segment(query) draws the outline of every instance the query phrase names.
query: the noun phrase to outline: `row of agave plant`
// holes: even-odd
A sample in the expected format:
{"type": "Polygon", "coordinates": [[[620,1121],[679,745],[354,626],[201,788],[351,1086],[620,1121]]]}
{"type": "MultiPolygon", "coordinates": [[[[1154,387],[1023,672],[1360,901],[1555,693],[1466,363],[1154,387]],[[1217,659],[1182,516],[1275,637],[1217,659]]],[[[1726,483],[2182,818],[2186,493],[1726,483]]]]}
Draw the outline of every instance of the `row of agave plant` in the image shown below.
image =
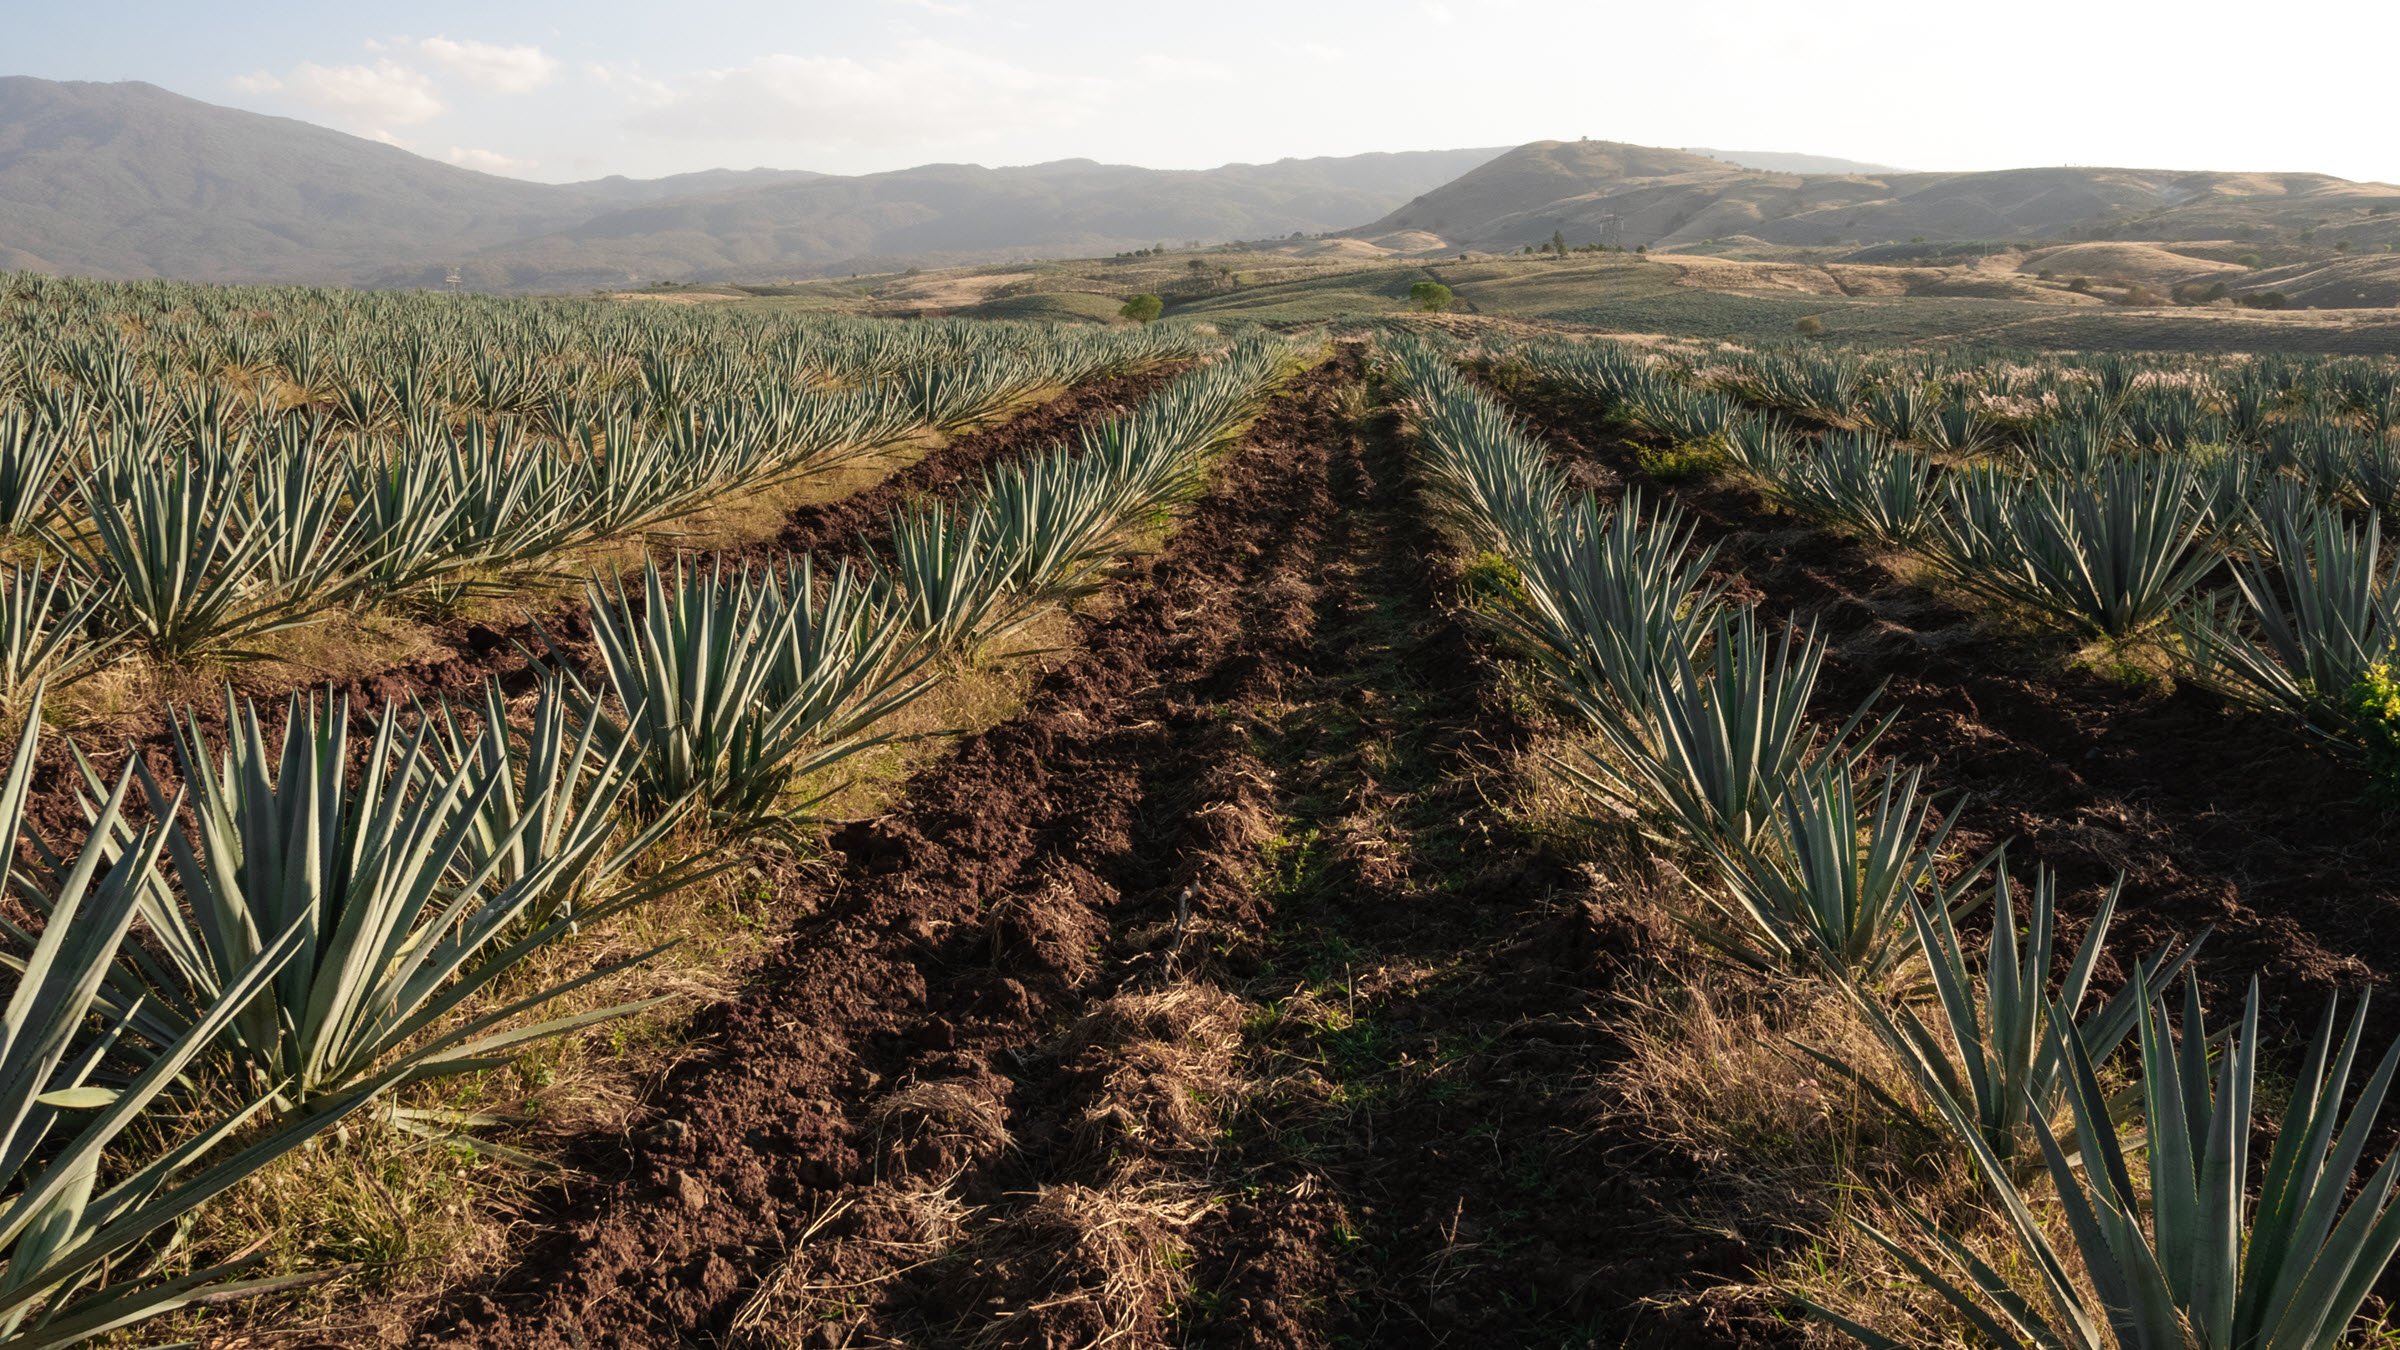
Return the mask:
{"type": "Polygon", "coordinates": [[[975,328],[883,323],[668,324],[627,317],[624,306],[354,296],[302,291],[256,296],[186,287],[112,287],[46,280],[0,314],[0,542],[15,539],[31,560],[0,578],[0,699],[20,692],[34,675],[67,680],[133,647],[167,660],[240,656],[263,634],[316,621],[342,605],[425,600],[525,568],[577,545],[655,528],[742,487],[824,472],[925,430],[955,431],[1047,389],[1198,352],[1200,335],[1154,329],[1073,337],[1058,329],[991,325],[975,328]],[[247,314],[272,312],[284,339],[257,350],[231,347],[247,314]],[[486,363],[505,358],[552,374],[491,396],[486,363]],[[312,338],[312,322],[258,307],[270,299],[343,319],[339,338],[312,338]],[[84,325],[58,321],[72,299],[92,306],[84,325]],[[541,330],[538,346],[511,346],[524,329],[541,330]]]}
{"type": "MultiPolygon", "coordinates": [[[[1957,813],[1938,810],[1917,769],[1874,762],[1874,699],[1830,725],[1809,715],[1825,646],[1812,630],[1777,632],[1709,579],[1715,555],[1678,511],[1572,491],[1544,448],[1428,344],[1387,346],[1383,378],[1408,408],[1430,501],[1470,543],[1506,566],[1481,598],[1482,612],[1593,734],[1565,766],[1573,777],[1690,864],[1695,903],[1682,920],[1706,948],[1771,978],[1827,980],[1846,993],[1907,1074],[1906,1084],[1879,1084],[1828,1056],[1825,1069],[1857,1078],[1887,1110],[1940,1121],[1968,1154],[2005,1228],[2006,1259],[1989,1261],[1934,1217],[1909,1209],[1917,1232],[1868,1234],[1972,1331],[1996,1344],[2036,1347],[2330,1347],[2342,1343],[2365,1297],[2400,1245],[2399,1160],[2357,1177],[2400,1057],[2387,1052],[2350,1098],[2362,1048],[2363,1003],[2343,1036],[2330,1009],[2279,1119],[2259,1105],[2257,991],[2231,1034],[2208,1029],[2194,982],[2170,997],[2199,944],[2149,954],[2110,997],[2093,989],[2116,897],[2113,888],[2080,945],[2060,950],[2053,878],[2013,882],[2000,852],[1958,868],[1941,862],[1957,813]],[[1979,952],[1961,938],[1960,923],[1988,906],[1991,933],[1979,952]],[[2270,1122],[2276,1139],[2262,1170],[2251,1165],[2253,1135],[2270,1122]],[[2112,1093],[2107,1072],[2128,1074],[2132,1090],[2112,1093]]],[[[1812,1309],[1866,1344],[1901,1347],[1941,1333],[1923,1326],[1873,1328],[1813,1304],[1812,1309]]]]}
{"type": "Polygon", "coordinates": [[[392,1126],[445,1136],[483,1120],[436,1106],[393,1106],[400,1088],[507,1063],[523,1046],[650,1006],[648,1000],[544,1016],[556,1001],[654,953],[645,952],[548,984],[521,976],[526,959],[593,922],[727,866],[721,855],[661,861],[678,824],[704,814],[732,837],[794,824],[813,803],[806,784],[882,740],[876,724],[924,693],[959,656],[1089,588],[1160,514],[1197,491],[1211,462],[1303,358],[1281,342],[1249,340],[1181,377],[1135,414],[991,477],[968,501],[899,522],[947,521],[941,557],[820,569],[804,556],[777,567],[645,567],[639,584],[592,582],[595,668],[556,661],[513,706],[495,683],[477,705],[391,708],[359,734],[344,702],[294,697],[279,727],[229,696],[221,742],[196,716],[177,719],[171,771],[134,756],[111,778],[82,757],[81,837],[53,838],[30,819],[40,693],[0,788],[7,886],[33,919],[4,929],[17,979],[0,1024],[0,1347],[67,1346],[176,1308],[278,1288],[291,1277],[252,1278],[248,1259],[187,1271],[164,1259],[192,1212],[372,1104],[392,1126]]]}
{"type": "Polygon", "coordinates": [[[1086,378],[1116,364],[1190,350],[1199,335],[1179,325],[1105,329],[960,320],[887,321],[828,316],[767,315],[733,307],[640,305],[593,300],[86,281],[0,273],[0,401],[24,400],[53,409],[71,392],[102,415],[172,431],[195,403],[306,402],[351,428],[401,423],[432,409],[450,416],[518,416],[558,435],[554,410],[580,416],[626,412],[644,420],[747,395],[758,387],[827,388],[891,384],[939,406],[954,397],[915,381],[917,371],[1007,363],[1020,353],[1070,379],[1086,378]]]}
{"type": "Polygon", "coordinates": [[[1781,505],[1873,542],[1918,554],[1953,585],[2072,635],[2116,642],[2159,635],[2185,675],[2239,703],[2289,716],[2333,744],[2368,752],[2380,781],[2400,773],[2400,711],[2392,710],[2392,667],[2400,646],[2400,562],[2381,549],[2381,520],[2400,489],[2400,437],[2320,420],[2296,424],[2297,440],[2145,445],[2108,419],[2060,423],[2022,438],[1996,430],[1964,437],[1835,428],[1809,437],[1773,414],[1758,415],[1621,350],[1549,348],[1531,354],[1538,370],[1642,430],[1680,442],[1720,446],[1781,505]]]}

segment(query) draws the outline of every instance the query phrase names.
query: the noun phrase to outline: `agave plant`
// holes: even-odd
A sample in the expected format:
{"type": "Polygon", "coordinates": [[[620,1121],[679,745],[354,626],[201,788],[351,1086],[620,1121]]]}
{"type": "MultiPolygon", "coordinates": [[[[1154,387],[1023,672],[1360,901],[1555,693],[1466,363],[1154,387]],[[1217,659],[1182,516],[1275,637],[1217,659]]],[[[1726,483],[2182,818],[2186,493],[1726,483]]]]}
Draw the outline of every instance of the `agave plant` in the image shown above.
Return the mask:
{"type": "Polygon", "coordinates": [[[1901,380],[1878,387],[1869,394],[1859,415],[1869,428],[1893,442],[1910,442],[1927,438],[1934,421],[1933,406],[1925,385],[1913,381],[1901,380]]]}
{"type": "MultiPolygon", "coordinates": [[[[174,883],[144,886],[139,907],[157,948],[130,948],[110,971],[105,1003],[148,1041],[164,1044],[183,1036],[276,935],[296,929],[301,944],[259,1001],[233,1018],[220,1040],[290,1110],[376,1082],[409,1081],[491,1066],[515,1047],[645,1005],[600,1010],[528,1027],[498,1028],[605,973],[598,971],[523,995],[457,1024],[445,1020],[533,951],[569,930],[561,899],[633,859],[664,831],[661,825],[611,853],[615,809],[631,782],[627,752],[597,753],[589,731],[571,754],[526,755],[505,747],[444,765],[431,719],[406,732],[388,709],[354,774],[347,703],[292,698],[278,749],[255,711],[228,695],[229,744],[217,752],[196,719],[178,720],[176,753],[189,811],[167,842],[174,883]]],[[[133,768],[158,819],[177,818],[179,803],[138,760],[133,768]]],[[[93,837],[128,852],[139,839],[124,828],[102,830],[96,813],[93,837]]],[[[612,910],[655,893],[637,885],[601,908],[612,910]]],[[[539,696],[554,706],[566,698],[554,681],[539,696]]]]}
{"type": "Polygon", "coordinates": [[[2115,449],[2120,427],[2106,410],[2089,410],[2082,416],[2061,418],[2038,428],[2023,448],[2036,471],[2049,475],[2081,479],[2098,473],[2116,457],[2115,449]]]}
{"type": "Polygon", "coordinates": [[[824,597],[813,594],[813,575],[804,563],[789,575],[795,593],[785,594],[771,574],[725,568],[662,573],[654,562],[646,566],[638,611],[621,581],[612,596],[595,582],[591,589],[594,637],[614,711],[593,713],[610,718],[630,752],[643,799],[654,812],[696,804],[721,819],[749,825],[790,812],[782,800],[790,784],[872,747],[866,726],[921,693],[926,650],[904,631],[903,618],[874,587],[854,583],[845,568],[824,597]]]}
{"type": "Polygon", "coordinates": [[[1786,423],[1771,414],[1740,419],[1731,429],[1725,439],[1727,457],[1736,465],[1754,474],[1771,476],[1781,471],[1787,462],[1805,452],[1798,438],[1786,423]]]}
{"type": "Polygon", "coordinates": [[[2245,561],[2234,567],[2234,591],[2190,604],[2176,613],[2182,654],[2195,676],[2237,701],[2296,714],[2320,732],[2339,736],[2351,731],[2344,700],[2370,666],[2387,659],[2400,641],[2400,587],[2380,551],[2380,515],[2371,514],[2356,527],[2327,512],[2266,511],[2258,520],[2275,567],[2245,561]]]}
{"type": "Polygon", "coordinates": [[[2026,607],[2064,626],[2096,637],[2125,638],[2144,632],[2170,615],[2218,560],[2219,547],[2205,532],[2210,512],[2195,490],[2199,471],[2186,460],[2122,458],[2101,467],[2085,478],[2024,481],[1985,471],[1952,477],[1952,509],[1938,517],[1928,537],[1935,560],[1952,579],[1971,590],[2026,607]]]}
{"type": "MultiPolygon", "coordinates": [[[[2096,1072],[2098,1058],[2072,1022],[2052,1018],[2047,1031],[2063,1064],[2073,1127],[2062,1141],[2038,1115],[2029,1121],[2066,1220],[2069,1247],[2089,1280],[2081,1283],[2015,1174],[1962,1111],[1951,1118],[2008,1225],[2015,1263],[2037,1286],[2031,1297],[1924,1214],[1910,1216],[1935,1258],[1869,1226],[1864,1231],[1994,1345],[2098,1350],[2129,1346],[2179,1350],[2330,1350],[2348,1344],[2356,1313],[2400,1247],[2400,1207],[2392,1203],[2400,1158],[2387,1157],[2362,1183],[2357,1174],[2400,1061],[2400,1045],[2387,1052],[2352,1099],[2348,1088],[2365,1041],[2365,999],[2336,1047],[2336,1009],[2329,1006],[2284,1111],[2263,1173],[2252,1188],[2251,1143],[2257,1131],[2258,990],[2253,983],[2238,1031],[2224,1041],[2215,1066],[2196,984],[2188,980],[2179,1032],[2137,974],[2139,1121],[2118,1124],[2096,1072]],[[2146,1184],[2136,1183],[2128,1154],[2147,1154],[2146,1184]]],[[[1820,1308],[1815,1310],[1869,1346],[1897,1349],[1909,1343],[1820,1308]]]]}
{"type": "Polygon", "coordinates": [[[800,775],[814,774],[882,739],[866,739],[870,730],[930,689],[932,648],[909,635],[904,617],[867,579],[842,563],[825,585],[818,585],[813,559],[806,556],[788,564],[779,585],[764,593],[784,614],[779,625],[784,636],[761,690],[768,706],[795,708],[795,723],[811,728],[808,739],[815,749],[796,769],[800,775]]]}
{"type": "Polygon", "coordinates": [[[1925,438],[1936,449],[1961,457],[1974,455],[1992,447],[1999,439],[1998,428],[1977,408],[1964,391],[1954,391],[1949,397],[1933,408],[1925,429],[1925,438]]]}
{"type": "Polygon", "coordinates": [[[377,597],[397,596],[458,566],[461,559],[448,545],[458,507],[442,462],[434,457],[381,450],[355,456],[345,465],[346,487],[353,511],[347,524],[356,539],[358,582],[377,597]]]}
{"type": "MultiPolygon", "coordinates": [[[[305,939],[297,927],[270,935],[180,1035],[145,1046],[148,1061],[128,1075],[112,1067],[136,1032],[104,994],[112,962],[134,945],[128,936],[165,839],[156,824],[134,831],[122,850],[104,842],[119,833],[131,780],[127,775],[99,806],[93,836],[36,900],[46,919],[38,939],[18,932],[17,981],[0,1016],[0,1268],[0,1347],[37,1350],[73,1345],[193,1303],[262,1292],[284,1281],[238,1281],[247,1260],[169,1276],[139,1257],[152,1238],[362,1106],[383,1083],[370,1083],[261,1130],[255,1127],[264,1099],[211,1119],[169,1109],[188,1088],[188,1073],[297,955],[305,939]]],[[[0,794],[0,832],[13,858],[23,831],[39,724],[37,714],[21,736],[0,794]]]]}
{"type": "Polygon", "coordinates": [[[1562,506],[1562,487],[1544,448],[1495,405],[1466,388],[1447,361],[1432,352],[1404,351],[1418,362],[1403,373],[1417,401],[1413,423],[1428,471],[1427,488],[1441,514],[1479,547],[1519,553],[1552,528],[1562,506]]]}
{"type": "Polygon", "coordinates": [[[285,420],[250,476],[250,530],[266,540],[263,580],[269,588],[299,597],[330,596],[344,588],[359,563],[359,514],[346,511],[338,471],[314,436],[317,429],[296,418],[285,420]]]}
{"type": "Polygon", "coordinates": [[[38,559],[30,566],[10,566],[0,587],[0,705],[15,706],[42,681],[64,684],[95,666],[111,650],[107,639],[88,637],[85,628],[100,603],[100,596],[57,569],[47,570],[38,559]]]}
{"type": "Polygon", "coordinates": [[[59,487],[68,470],[67,438],[55,428],[47,428],[20,410],[0,412],[0,534],[29,535],[53,515],[58,503],[59,487]]]}
{"type": "Polygon", "coordinates": [[[1108,463],[1056,454],[1008,465],[986,477],[978,507],[990,523],[980,542],[995,553],[994,565],[1012,589],[1026,596],[1052,597],[1079,594],[1092,588],[1109,556],[1109,538],[1124,525],[1127,513],[1119,496],[1121,481],[1107,471],[1108,463]]]}
{"type": "Polygon", "coordinates": [[[269,540],[241,505],[237,471],[224,459],[194,453],[165,466],[132,465],[96,472],[84,492],[92,544],[88,549],[53,537],[80,581],[100,594],[99,621],[110,630],[126,633],[164,658],[179,659],[202,654],[235,657],[247,654],[235,645],[272,631],[309,622],[312,598],[269,585],[269,540]]]}
{"type": "Polygon", "coordinates": [[[1852,532],[1898,547],[1913,546],[1930,528],[1940,500],[1936,472],[1923,456],[1891,448],[1870,436],[1832,432],[1814,453],[1788,456],[1763,474],[1770,495],[1793,510],[1832,521],[1852,532]]]}
{"type": "Polygon", "coordinates": [[[960,515],[933,504],[906,506],[893,517],[890,533],[893,558],[886,585],[896,605],[937,650],[960,652],[1002,638],[1031,622],[1038,612],[1033,598],[1011,586],[1011,561],[991,541],[998,524],[989,513],[979,510],[960,515]]]}
{"type": "Polygon", "coordinates": [[[1865,729],[1872,696],[1828,735],[1809,720],[1808,709],[1826,649],[1812,628],[1803,634],[1787,628],[1778,641],[1770,641],[1752,608],[1744,607],[1716,619],[1707,637],[1711,655],[1704,666],[1678,650],[1647,703],[1649,717],[1638,725],[1608,718],[1597,723],[1613,754],[1573,753],[1565,766],[1571,777],[1626,809],[1662,820],[1683,845],[1702,850],[1719,844],[1746,845],[1778,811],[1814,759],[1854,766],[1884,728],[1865,729]]]}
{"type": "MultiPolygon", "coordinates": [[[[1846,986],[1863,1017],[1905,1067],[1928,1100],[1942,1102],[1946,1117],[1972,1119],[1984,1144],[1999,1158],[2014,1165],[2034,1152],[2033,1120],[2054,1120],[2063,1104],[2068,1072],[2060,1041],[2047,1033],[2052,1018],[2069,1019],[2094,1062],[2107,1060],[2133,1031],[2140,1014],[2139,986],[2159,987],[2180,972],[2198,952],[2206,933],[2176,951],[2171,943],[2140,962],[2138,977],[2092,1009],[2084,1008],[2123,884],[2121,875],[2112,883],[2083,939],[2061,970],[2056,970],[2056,881],[2046,868],[2038,870],[2030,893],[2030,926],[2020,933],[2014,889],[2003,862],[1993,869],[1990,937],[1981,954],[1980,979],[1947,909],[1914,907],[1910,915],[1935,995],[1930,1024],[1908,1005],[1892,1010],[1856,986],[1846,986]]],[[[1811,1051],[1822,1063],[1855,1078],[1850,1066],[1811,1051]]],[[[1901,1105],[1884,1096],[1886,1106],[1901,1114],[1901,1105]]]]}
{"type": "Polygon", "coordinates": [[[1697,938],[1739,964],[1777,974],[1825,971],[1868,986],[1885,981],[1910,954],[1910,915],[1916,906],[1947,912],[1966,904],[1970,885],[1993,861],[1991,854],[1944,881],[1936,864],[1957,817],[1957,808],[1941,816],[1921,789],[1922,770],[1887,765],[1870,801],[1862,801],[1856,787],[1857,765],[1835,756],[1803,768],[1766,822],[1747,843],[1721,839],[1712,849],[1723,883],[1699,887],[1707,912],[1684,919],[1697,938]]]}
{"type": "Polygon", "coordinates": [[[1590,495],[1581,498],[1517,559],[1522,584],[1489,614],[1491,621],[1525,648],[1545,675],[1595,723],[1643,724],[1664,672],[1693,651],[1709,630],[1720,592],[1705,577],[1716,550],[1694,547],[1695,528],[1673,506],[1644,521],[1637,492],[1628,492],[1612,511],[1590,495]]]}

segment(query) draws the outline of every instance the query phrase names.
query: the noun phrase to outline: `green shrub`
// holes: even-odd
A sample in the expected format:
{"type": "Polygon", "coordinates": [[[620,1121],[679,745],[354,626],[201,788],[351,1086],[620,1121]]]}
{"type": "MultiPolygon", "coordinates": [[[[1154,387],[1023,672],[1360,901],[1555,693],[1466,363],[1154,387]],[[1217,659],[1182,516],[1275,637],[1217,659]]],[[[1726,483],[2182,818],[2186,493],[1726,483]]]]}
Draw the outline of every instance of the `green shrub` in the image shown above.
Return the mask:
{"type": "Polygon", "coordinates": [[[1796,320],[1793,325],[1793,332],[1803,336],[1818,336],[1824,332],[1824,324],[1817,315],[1805,315],[1796,320]]]}
{"type": "Polygon", "coordinates": [[[1138,323],[1147,324],[1159,318],[1163,312],[1163,302],[1158,295],[1145,293],[1136,295],[1127,300],[1119,311],[1120,316],[1138,323]]]}
{"type": "Polygon", "coordinates": [[[2348,710],[2365,744],[2375,794],[2388,803],[2400,804],[2400,674],[2396,674],[2391,659],[2371,664],[2349,691],[2348,710]]]}
{"type": "Polygon", "coordinates": [[[1454,296],[1452,290],[1441,282],[1430,280],[1419,280],[1411,285],[1408,293],[1411,302],[1419,308],[1431,312],[1447,310],[1453,302],[1454,296]]]}

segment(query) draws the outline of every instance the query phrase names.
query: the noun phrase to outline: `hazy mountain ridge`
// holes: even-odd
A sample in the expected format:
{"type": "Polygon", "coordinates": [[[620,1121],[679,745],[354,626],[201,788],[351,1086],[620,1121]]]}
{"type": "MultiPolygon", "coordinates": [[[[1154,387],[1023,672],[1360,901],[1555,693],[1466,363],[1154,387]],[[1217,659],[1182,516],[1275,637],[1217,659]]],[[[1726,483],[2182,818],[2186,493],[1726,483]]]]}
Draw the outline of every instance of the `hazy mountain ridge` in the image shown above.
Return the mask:
{"type": "Polygon", "coordinates": [[[972,165],[933,165],[858,177],[823,177],[746,192],[685,199],[605,213],[556,232],[475,252],[464,265],[470,272],[517,284],[540,272],[582,284],[662,277],[718,279],[916,264],[1087,256],[1197,239],[1210,242],[1342,229],[1366,204],[1391,202],[1413,183],[1446,181],[1497,150],[1464,150],[1288,160],[1193,171],[1157,170],[1077,160],[995,169],[972,165]]]}
{"type": "Polygon", "coordinates": [[[705,171],[646,181],[615,177],[554,186],[477,173],[311,124],[211,105],[146,84],[67,82],[0,77],[0,264],[107,277],[169,276],[207,280],[437,285],[454,265],[472,285],[520,287],[623,284],[633,279],[745,279],[816,275],[839,267],[1114,251],[1163,243],[1340,230],[1450,179],[1501,150],[1448,150],[1164,172],[1074,160],[1005,170],[947,164],[852,178],[776,169],[705,171]]]}

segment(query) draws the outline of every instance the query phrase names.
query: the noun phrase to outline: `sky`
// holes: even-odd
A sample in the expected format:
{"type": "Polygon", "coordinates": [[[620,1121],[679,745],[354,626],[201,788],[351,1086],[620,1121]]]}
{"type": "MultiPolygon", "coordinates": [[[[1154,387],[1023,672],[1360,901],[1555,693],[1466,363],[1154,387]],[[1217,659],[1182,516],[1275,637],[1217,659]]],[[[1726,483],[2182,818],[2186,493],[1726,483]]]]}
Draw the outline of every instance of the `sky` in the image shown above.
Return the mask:
{"type": "Polygon", "coordinates": [[[1171,169],[1372,151],[1504,146],[1547,137],[1821,154],[1918,169],[1980,169],[2063,164],[2318,172],[2400,182],[2388,97],[2400,8],[2389,0],[2290,0],[2271,6],[2203,0],[2020,0],[1998,8],[1887,0],[1720,0],[1640,6],[1494,0],[1224,0],[1174,5],[1078,0],[855,0],[803,3],[624,0],[202,5],[135,0],[69,5],[7,0],[0,73],[83,80],[144,80],[205,101],[321,123],[474,169],[545,181],[764,166],[857,174],[934,162],[1019,164],[1074,157],[1171,169]]]}

